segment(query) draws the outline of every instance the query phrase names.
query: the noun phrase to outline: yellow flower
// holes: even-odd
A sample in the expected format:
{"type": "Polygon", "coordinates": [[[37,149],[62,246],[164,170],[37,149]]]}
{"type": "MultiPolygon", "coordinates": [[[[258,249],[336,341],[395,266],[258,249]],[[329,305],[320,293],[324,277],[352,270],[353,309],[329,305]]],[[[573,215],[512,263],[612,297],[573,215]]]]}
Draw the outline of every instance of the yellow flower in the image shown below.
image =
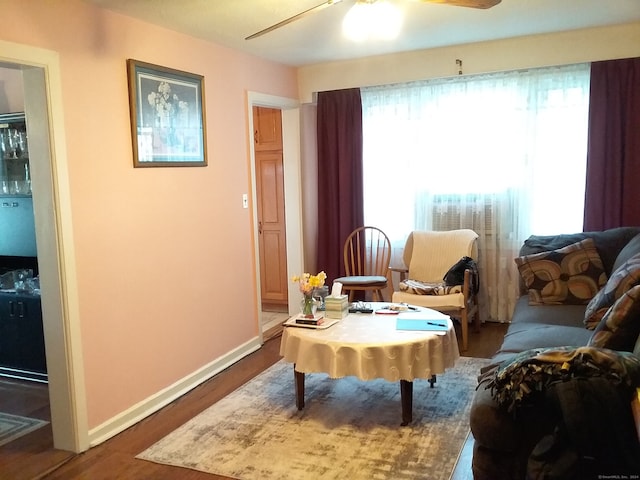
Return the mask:
{"type": "Polygon", "coordinates": [[[326,275],[324,271],[320,271],[317,275],[312,275],[308,273],[304,273],[301,277],[297,275],[292,277],[292,281],[299,284],[300,291],[304,294],[311,294],[314,289],[323,286],[326,279],[326,275]]]}

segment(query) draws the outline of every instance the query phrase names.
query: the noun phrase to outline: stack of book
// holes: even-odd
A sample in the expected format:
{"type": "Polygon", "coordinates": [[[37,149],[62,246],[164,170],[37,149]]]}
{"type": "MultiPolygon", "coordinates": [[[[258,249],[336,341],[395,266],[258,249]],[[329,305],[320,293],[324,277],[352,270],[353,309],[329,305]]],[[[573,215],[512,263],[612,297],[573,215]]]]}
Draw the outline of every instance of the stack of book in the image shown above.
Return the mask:
{"type": "Polygon", "coordinates": [[[348,315],[349,304],[348,299],[348,295],[342,295],[338,296],[327,296],[325,299],[325,317],[335,319],[342,319],[348,315]]]}
{"type": "Polygon", "coordinates": [[[323,322],[323,316],[322,312],[318,312],[313,315],[306,315],[301,313],[296,317],[295,321],[297,324],[316,325],[321,325],[323,322]]]}

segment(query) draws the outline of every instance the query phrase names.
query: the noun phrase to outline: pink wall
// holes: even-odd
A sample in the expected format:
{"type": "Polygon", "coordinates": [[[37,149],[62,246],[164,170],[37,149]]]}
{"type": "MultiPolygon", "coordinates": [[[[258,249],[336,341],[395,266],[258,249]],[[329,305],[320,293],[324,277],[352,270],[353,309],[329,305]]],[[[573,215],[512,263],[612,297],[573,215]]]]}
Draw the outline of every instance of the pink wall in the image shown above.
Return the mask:
{"type": "Polygon", "coordinates": [[[1,40],[47,48],[60,54],[68,162],[69,168],[89,425],[92,429],[257,335],[251,210],[242,208],[241,195],[250,191],[246,95],[247,90],[292,98],[297,98],[295,70],[87,5],[77,0],[3,2],[1,40]],[[209,167],[203,168],[132,168],[126,65],[127,57],[204,75],[205,83],[209,167]]]}

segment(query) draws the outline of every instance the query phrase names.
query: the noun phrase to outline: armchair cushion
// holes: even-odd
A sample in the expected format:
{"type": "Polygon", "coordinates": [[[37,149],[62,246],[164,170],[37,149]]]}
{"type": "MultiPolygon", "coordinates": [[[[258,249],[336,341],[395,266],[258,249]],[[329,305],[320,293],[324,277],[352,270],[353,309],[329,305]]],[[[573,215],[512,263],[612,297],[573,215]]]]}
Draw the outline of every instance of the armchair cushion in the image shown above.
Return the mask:
{"type": "Polygon", "coordinates": [[[447,295],[455,293],[462,293],[462,285],[447,285],[443,282],[437,283],[422,282],[415,280],[408,279],[400,282],[399,285],[400,290],[407,293],[418,295],[447,295]]]}
{"type": "MultiPolygon", "coordinates": [[[[434,309],[442,312],[459,311],[465,308],[465,301],[463,293],[456,293],[445,295],[418,295],[398,290],[392,294],[392,302],[397,303],[404,303],[434,309]]],[[[584,329],[585,332],[592,333],[584,329]]]]}

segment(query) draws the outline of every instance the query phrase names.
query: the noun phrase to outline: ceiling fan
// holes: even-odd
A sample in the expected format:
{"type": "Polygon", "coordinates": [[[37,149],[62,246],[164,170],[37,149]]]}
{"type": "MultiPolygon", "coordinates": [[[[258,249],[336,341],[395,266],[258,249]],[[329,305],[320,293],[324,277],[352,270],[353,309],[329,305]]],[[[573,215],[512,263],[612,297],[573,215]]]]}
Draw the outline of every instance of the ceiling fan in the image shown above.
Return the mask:
{"type": "MultiPolygon", "coordinates": [[[[340,2],[343,0],[327,0],[321,4],[317,5],[279,22],[255,33],[245,38],[245,40],[253,39],[268,33],[295,21],[317,12],[340,2]]],[[[446,4],[456,6],[483,9],[487,9],[499,4],[502,0],[418,0],[425,3],[431,3],[446,4]]],[[[372,4],[378,0],[356,0],[356,3],[363,4],[372,4]]]]}

